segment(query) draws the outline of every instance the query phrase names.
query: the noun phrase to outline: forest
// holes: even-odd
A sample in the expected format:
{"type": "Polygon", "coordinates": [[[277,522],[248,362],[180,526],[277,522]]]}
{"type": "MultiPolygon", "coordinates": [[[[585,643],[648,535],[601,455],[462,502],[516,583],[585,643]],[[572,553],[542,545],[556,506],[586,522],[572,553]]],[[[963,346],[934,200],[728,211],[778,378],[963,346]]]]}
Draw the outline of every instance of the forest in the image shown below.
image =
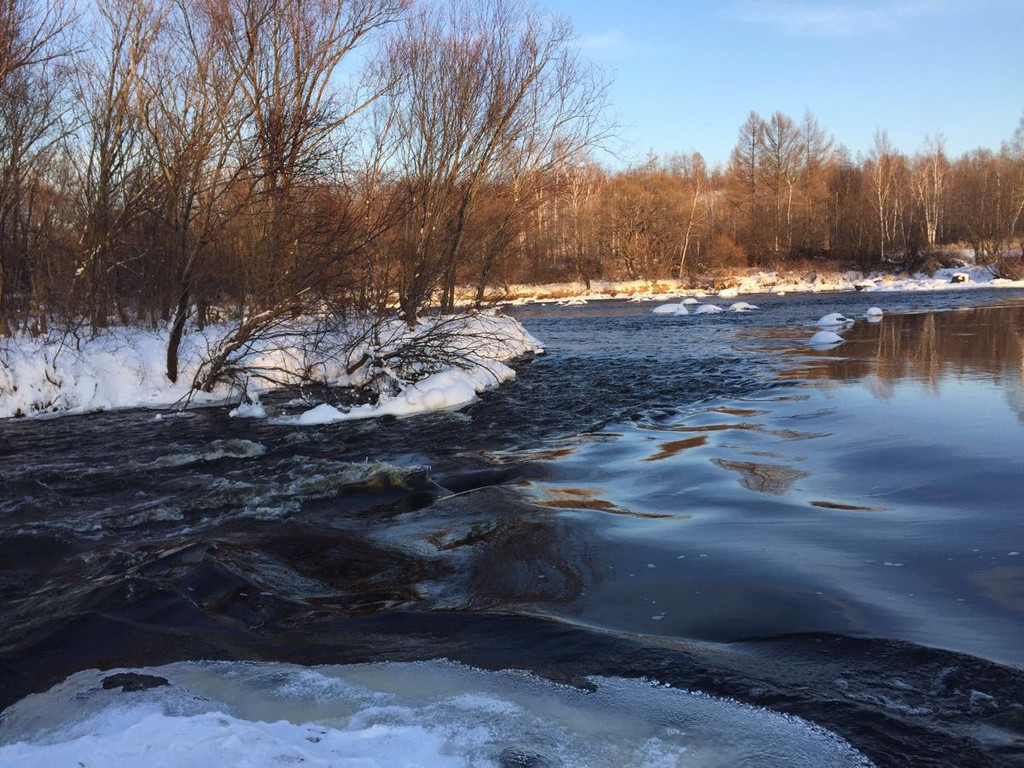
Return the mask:
{"type": "Polygon", "coordinates": [[[939,134],[908,155],[896,148],[880,128],[868,154],[853,155],[811,115],[748,115],[727,164],[710,166],[698,152],[652,157],[626,168],[596,162],[616,130],[608,105],[609,78],[583,58],[570,21],[519,0],[463,0],[418,4],[405,0],[97,0],[82,8],[64,1],[4,0],[0,4],[0,336],[66,327],[93,334],[114,323],[170,327],[168,378],[176,379],[176,345],[188,326],[230,318],[251,331],[271,319],[326,311],[338,316],[400,312],[411,326],[424,311],[497,297],[509,283],[676,278],[699,285],[736,268],[809,269],[831,264],[867,269],[916,270],[943,264],[964,248],[1007,277],[1024,275],[1024,119],[1002,146],[949,157],[939,134]]]}

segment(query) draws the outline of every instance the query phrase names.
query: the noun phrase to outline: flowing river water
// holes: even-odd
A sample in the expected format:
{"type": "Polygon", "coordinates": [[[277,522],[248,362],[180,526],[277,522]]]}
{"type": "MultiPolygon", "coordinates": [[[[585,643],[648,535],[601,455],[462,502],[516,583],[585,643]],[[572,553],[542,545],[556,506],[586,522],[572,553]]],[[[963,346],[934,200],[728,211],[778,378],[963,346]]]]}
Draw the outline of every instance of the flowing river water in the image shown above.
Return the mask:
{"type": "MultiPolygon", "coordinates": [[[[159,734],[187,722],[193,738],[210,712],[231,713],[233,724],[285,722],[322,731],[278,734],[271,757],[327,765],[389,763],[379,743],[361,763],[336,758],[362,754],[349,736],[355,723],[384,730],[413,762],[461,765],[1022,765],[1024,753],[1024,299],[1019,292],[973,290],[922,294],[839,294],[749,298],[756,312],[677,317],[652,315],[651,305],[611,301],[581,307],[527,306],[513,310],[549,353],[517,365],[518,378],[463,411],[303,428],[227,417],[227,408],[202,409],[182,418],[142,410],[0,423],[0,738],[0,764],[103,764],[81,739],[103,727],[96,715],[134,700],[162,710],[159,734]],[[871,304],[886,310],[880,323],[859,319],[834,350],[807,347],[817,317],[835,310],[859,318],[871,304]],[[167,685],[122,693],[104,671],[124,667],[167,685]],[[444,741],[427,757],[408,756],[434,738],[444,741]]],[[[272,415],[309,407],[295,396],[331,400],[336,392],[281,393],[265,401],[272,415]]]]}

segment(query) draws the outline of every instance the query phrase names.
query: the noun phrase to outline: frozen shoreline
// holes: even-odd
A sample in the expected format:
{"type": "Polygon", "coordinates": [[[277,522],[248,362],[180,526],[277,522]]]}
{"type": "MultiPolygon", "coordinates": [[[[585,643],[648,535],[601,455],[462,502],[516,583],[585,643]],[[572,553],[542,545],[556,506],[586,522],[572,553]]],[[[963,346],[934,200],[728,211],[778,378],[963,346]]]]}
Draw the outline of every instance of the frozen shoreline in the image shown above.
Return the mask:
{"type": "Polygon", "coordinates": [[[866,274],[856,271],[806,273],[802,275],[769,271],[752,271],[737,275],[727,281],[728,287],[715,291],[690,288],[678,280],[592,281],[589,290],[580,282],[536,285],[509,285],[507,298],[498,302],[513,306],[534,303],[555,303],[573,305],[595,300],[624,299],[635,301],[664,301],[676,297],[715,297],[730,298],[740,295],[783,293],[814,293],[858,290],[866,293],[950,290],[966,290],[997,287],[1024,288],[1024,280],[1016,281],[995,278],[986,266],[969,266],[941,269],[930,276],[920,274],[904,278],[880,272],[866,274]],[[952,282],[955,274],[964,274],[967,279],[962,282],[952,282]]]}
{"type": "Polygon", "coordinates": [[[508,363],[523,355],[543,352],[542,345],[513,318],[498,314],[478,313],[463,317],[431,319],[410,332],[400,320],[389,321],[377,330],[378,343],[371,345],[366,329],[352,324],[320,337],[314,346],[299,326],[274,335],[272,339],[254,342],[240,350],[241,363],[257,373],[244,382],[244,396],[237,385],[219,384],[210,393],[193,391],[190,385],[198,369],[232,330],[231,324],[212,325],[201,331],[193,328],[181,341],[179,381],[171,383],[165,375],[167,331],[127,327],[113,328],[93,338],[76,338],[56,332],[38,337],[23,335],[0,340],[0,418],[77,414],[127,408],[179,409],[188,406],[237,404],[231,415],[241,417],[266,417],[259,394],[301,378],[339,387],[366,385],[370,374],[392,379],[394,392],[381,396],[377,403],[341,410],[325,402],[296,417],[276,420],[283,424],[305,425],[385,415],[405,416],[428,411],[461,407],[473,401],[478,393],[497,386],[516,375],[508,363]],[[437,353],[451,356],[453,362],[435,369],[415,369],[415,382],[386,362],[371,371],[370,366],[353,364],[366,357],[383,359],[420,339],[437,353]]]}
{"type": "MultiPolygon", "coordinates": [[[[377,346],[360,340],[366,329],[353,326],[337,330],[311,350],[299,327],[274,335],[273,340],[244,346],[244,364],[258,373],[240,386],[223,384],[208,393],[193,391],[190,385],[196,372],[233,328],[230,324],[208,326],[205,330],[190,329],[181,343],[179,381],[173,384],[165,377],[166,332],[130,327],[113,328],[95,338],[78,338],[54,332],[40,338],[23,335],[0,340],[0,418],[77,414],[127,408],[180,409],[187,406],[237,405],[231,416],[266,418],[259,394],[302,377],[337,387],[364,385],[370,372],[365,365],[352,372],[353,362],[366,355],[384,358],[412,339],[428,335],[444,323],[447,349],[431,346],[435,353],[456,353],[461,362],[422,370],[413,379],[391,372],[386,365],[375,373],[392,378],[395,386],[376,403],[343,409],[323,402],[300,414],[274,419],[277,424],[303,426],[388,415],[401,416],[467,406],[481,392],[498,386],[516,375],[507,363],[524,355],[542,352],[544,347],[515,318],[483,311],[458,318],[431,318],[410,332],[398,319],[385,323],[377,346]]],[[[686,288],[678,281],[593,282],[589,292],[581,283],[509,286],[510,298],[495,303],[514,306],[535,303],[578,305],[597,300],[665,301],[689,296],[731,298],[742,295],[827,292],[859,290],[864,293],[957,290],[998,287],[1024,288],[1024,282],[995,279],[986,267],[942,268],[931,276],[898,277],[852,271],[798,275],[751,271],[734,277],[727,288],[712,293],[686,288]]]]}

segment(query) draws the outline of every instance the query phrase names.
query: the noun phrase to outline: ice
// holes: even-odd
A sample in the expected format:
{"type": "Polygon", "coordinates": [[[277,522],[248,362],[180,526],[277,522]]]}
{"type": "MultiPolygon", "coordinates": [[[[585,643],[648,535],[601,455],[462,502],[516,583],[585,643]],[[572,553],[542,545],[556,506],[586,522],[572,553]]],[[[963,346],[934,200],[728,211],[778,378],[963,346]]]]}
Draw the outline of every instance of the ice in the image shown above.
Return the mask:
{"type": "Polygon", "coordinates": [[[228,413],[230,417],[243,418],[251,418],[262,419],[267,417],[266,411],[263,405],[257,400],[254,402],[242,403],[228,413]]]}
{"type": "Polygon", "coordinates": [[[306,668],[272,663],[185,662],[139,671],[165,678],[170,685],[131,693],[103,689],[101,682],[110,672],[82,671],[46,693],[30,696],[9,708],[0,724],[0,763],[6,767],[76,768],[80,765],[170,767],[207,765],[412,766],[492,766],[515,764],[617,766],[866,766],[871,764],[838,736],[796,717],[638,679],[590,677],[588,690],[557,684],[521,671],[490,672],[439,661],[306,668]]]}
{"type": "Polygon", "coordinates": [[[808,342],[809,345],[816,347],[830,347],[844,342],[843,337],[831,331],[822,330],[815,333],[808,342]]]}
{"type": "Polygon", "coordinates": [[[274,424],[307,426],[384,416],[406,417],[433,411],[457,409],[474,402],[480,392],[493,388],[515,377],[514,370],[498,361],[467,370],[455,368],[433,374],[414,384],[408,386],[396,396],[383,398],[376,404],[367,404],[353,407],[344,412],[328,404],[321,404],[295,417],[283,417],[275,420],[274,424]]]}
{"type": "Polygon", "coordinates": [[[322,403],[309,410],[304,412],[294,419],[293,423],[304,426],[310,426],[327,424],[337,422],[345,419],[345,414],[334,406],[326,403],[322,403]]]}
{"type": "Polygon", "coordinates": [[[675,314],[681,309],[685,308],[683,304],[679,303],[669,303],[663,304],[657,306],[652,309],[652,314],[666,314],[670,315],[675,314]]]}
{"type": "Polygon", "coordinates": [[[816,324],[822,328],[828,328],[841,327],[854,323],[851,319],[838,312],[834,312],[825,315],[818,319],[816,324]]]}

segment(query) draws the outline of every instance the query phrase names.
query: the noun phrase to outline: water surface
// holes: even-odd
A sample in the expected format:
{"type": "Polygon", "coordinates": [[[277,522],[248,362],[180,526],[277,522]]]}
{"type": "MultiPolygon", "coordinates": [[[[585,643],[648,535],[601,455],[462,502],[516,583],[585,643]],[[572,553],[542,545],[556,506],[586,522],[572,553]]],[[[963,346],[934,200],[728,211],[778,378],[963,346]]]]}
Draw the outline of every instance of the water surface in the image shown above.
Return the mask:
{"type": "MultiPolygon", "coordinates": [[[[652,316],[649,305],[611,301],[577,308],[529,307],[514,310],[549,353],[519,365],[517,379],[460,413],[297,428],[227,418],[227,409],[207,409],[183,419],[139,411],[0,423],[0,616],[0,707],[86,668],[147,667],[193,658],[326,664],[451,658],[482,669],[527,668],[546,678],[585,686],[588,676],[644,677],[803,717],[837,733],[880,765],[942,765],[954,749],[962,765],[1011,765],[1024,759],[1024,524],[1021,520],[1024,302],[1015,292],[979,291],[950,294],[844,294],[753,298],[758,312],[680,317],[652,316]],[[887,311],[880,324],[858,319],[835,350],[806,347],[817,317],[834,310],[858,317],[873,303],[887,311]]],[[[283,393],[267,402],[278,413],[305,407],[291,398],[332,398],[321,392],[283,393]]]]}

